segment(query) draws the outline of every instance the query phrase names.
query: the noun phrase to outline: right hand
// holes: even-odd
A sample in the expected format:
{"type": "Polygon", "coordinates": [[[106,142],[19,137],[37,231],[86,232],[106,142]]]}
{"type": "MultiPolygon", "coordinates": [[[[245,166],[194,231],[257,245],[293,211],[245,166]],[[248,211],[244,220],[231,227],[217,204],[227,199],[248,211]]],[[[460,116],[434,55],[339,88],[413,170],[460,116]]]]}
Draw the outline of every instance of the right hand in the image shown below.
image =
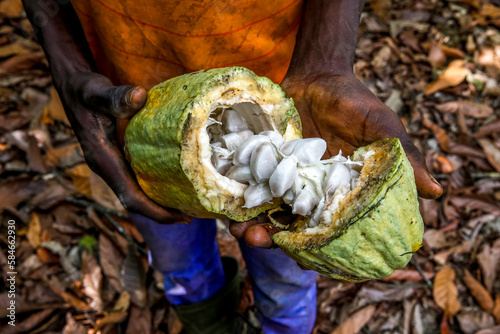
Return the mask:
{"type": "Polygon", "coordinates": [[[143,87],[125,86],[114,86],[108,78],[97,73],[77,73],[59,82],[58,91],[71,125],[82,147],[86,161],[91,169],[102,178],[112,189],[126,209],[131,212],[141,214],[161,224],[184,223],[190,222],[190,218],[176,210],[164,208],[148,198],[139,186],[133,174],[118,145],[116,130],[116,119],[129,119],[144,106],[147,98],[147,92],[143,87]]]}

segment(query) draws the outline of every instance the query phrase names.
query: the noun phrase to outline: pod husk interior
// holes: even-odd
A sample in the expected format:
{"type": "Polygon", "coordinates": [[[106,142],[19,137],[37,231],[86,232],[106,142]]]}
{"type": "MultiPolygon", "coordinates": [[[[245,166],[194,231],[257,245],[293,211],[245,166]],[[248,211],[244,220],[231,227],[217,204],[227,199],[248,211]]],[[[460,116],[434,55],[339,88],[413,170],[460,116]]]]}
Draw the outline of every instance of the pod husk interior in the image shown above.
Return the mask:
{"type": "Polygon", "coordinates": [[[332,214],[332,225],[322,226],[310,229],[306,229],[307,219],[301,218],[295,221],[289,230],[280,232],[274,235],[274,240],[288,255],[309,268],[336,279],[358,282],[389,276],[394,270],[404,268],[411,259],[412,253],[421,248],[423,233],[423,222],[420,216],[413,170],[398,139],[384,139],[357,150],[354,155],[354,160],[364,159],[364,165],[356,186],[341,202],[340,211],[332,214]]]}

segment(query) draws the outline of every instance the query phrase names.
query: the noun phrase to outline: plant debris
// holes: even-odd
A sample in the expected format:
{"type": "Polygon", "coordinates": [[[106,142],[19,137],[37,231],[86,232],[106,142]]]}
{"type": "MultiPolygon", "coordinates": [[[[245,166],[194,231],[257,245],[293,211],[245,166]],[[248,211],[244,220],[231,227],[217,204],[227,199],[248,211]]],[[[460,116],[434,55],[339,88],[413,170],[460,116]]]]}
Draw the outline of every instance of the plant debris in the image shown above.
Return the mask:
{"type": "MultiPolygon", "coordinates": [[[[401,1],[369,0],[362,15],[354,68],[356,76],[397,113],[426,159],[430,171],[446,190],[439,200],[419,200],[426,227],[423,247],[415,253],[411,265],[384,279],[358,284],[334,281],[321,275],[318,279],[318,310],[314,333],[452,333],[491,334],[500,332],[500,11],[499,1],[475,0],[434,1],[429,0],[401,1]]],[[[21,0],[0,1],[0,263],[1,267],[0,302],[0,333],[180,333],[182,327],[164,296],[162,276],[147,263],[144,242],[111,190],[89,169],[52,85],[47,62],[22,9],[21,0]],[[8,261],[7,223],[10,219],[16,221],[16,327],[7,325],[8,261]]],[[[220,221],[218,239],[222,253],[235,256],[242,261],[237,245],[220,221]]],[[[253,309],[253,294],[247,279],[241,298],[240,310],[253,309]]]]}

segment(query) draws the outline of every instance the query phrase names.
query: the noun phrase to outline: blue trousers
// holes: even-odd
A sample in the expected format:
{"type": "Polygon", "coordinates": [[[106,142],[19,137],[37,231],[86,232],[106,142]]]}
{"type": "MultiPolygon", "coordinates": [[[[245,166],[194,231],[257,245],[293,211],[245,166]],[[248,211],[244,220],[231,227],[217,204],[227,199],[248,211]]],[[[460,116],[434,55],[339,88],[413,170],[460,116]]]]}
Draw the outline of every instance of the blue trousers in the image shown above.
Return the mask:
{"type": "MultiPolygon", "coordinates": [[[[174,305],[193,303],[207,299],[224,286],[224,274],[215,238],[216,232],[215,220],[193,218],[193,223],[187,224],[161,225],[145,217],[138,215],[130,215],[145,240],[150,250],[150,261],[153,267],[164,274],[166,298],[174,305]]],[[[302,271],[296,263],[279,249],[252,248],[240,241],[240,247],[252,281],[256,307],[259,311],[262,328],[266,334],[310,334],[315,321],[316,311],[316,273],[311,271],[302,271]]]]}

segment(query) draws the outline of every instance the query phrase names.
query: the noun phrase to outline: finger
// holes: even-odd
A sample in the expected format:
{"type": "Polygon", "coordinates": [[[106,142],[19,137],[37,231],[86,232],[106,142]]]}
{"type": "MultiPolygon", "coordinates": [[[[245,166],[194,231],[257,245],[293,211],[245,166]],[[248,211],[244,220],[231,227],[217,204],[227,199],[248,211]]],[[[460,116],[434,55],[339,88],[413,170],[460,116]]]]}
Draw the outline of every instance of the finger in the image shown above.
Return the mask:
{"type": "Polygon", "coordinates": [[[144,87],[136,86],[113,86],[107,78],[103,77],[91,79],[84,85],[82,90],[84,94],[84,102],[93,110],[97,110],[119,119],[129,119],[143,107],[147,99],[147,92],[144,87]]]}
{"type": "Polygon", "coordinates": [[[256,247],[265,248],[269,249],[275,246],[274,242],[272,238],[272,235],[277,232],[272,224],[266,223],[268,224],[260,224],[252,226],[244,233],[244,239],[247,244],[252,247],[256,247]]]}
{"type": "Polygon", "coordinates": [[[147,93],[144,87],[122,86],[118,86],[116,87],[108,88],[103,95],[105,103],[102,104],[104,107],[103,111],[119,119],[126,119],[130,118],[144,106],[147,98],[147,93]]]}
{"type": "Polygon", "coordinates": [[[258,217],[252,219],[248,221],[242,222],[237,222],[233,221],[230,223],[229,230],[232,235],[236,238],[238,239],[243,237],[245,232],[251,227],[257,224],[260,224],[265,223],[270,221],[266,217],[262,216],[258,216],[258,217]]]}
{"type": "Polygon", "coordinates": [[[137,182],[130,172],[128,166],[120,152],[111,142],[108,141],[98,147],[93,147],[92,152],[87,152],[86,157],[88,163],[95,172],[102,177],[115,193],[124,207],[131,212],[141,214],[161,224],[184,223],[190,222],[190,218],[179,211],[165,208],[159,205],[147,197],[137,183],[137,182]]]}
{"type": "Polygon", "coordinates": [[[429,172],[425,163],[425,159],[419,150],[410,142],[406,142],[402,144],[407,154],[409,160],[414,170],[415,178],[417,189],[419,196],[428,199],[435,199],[441,196],[443,192],[443,188],[432,176],[429,172]]]}
{"type": "Polygon", "coordinates": [[[379,132],[382,137],[398,137],[414,170],[415,180],[419,196],[429,199],[434,199],[440,197],[443,191],[442,187],[430,174],[425,163],[425,159],[423,155],[413,143],[411,138],[406,131],[401,121],[392,110],[384,106],[378,112],[373,114],[380,115],[385,115],[386,122],[374,122],[379,129],[379,132]]]}

